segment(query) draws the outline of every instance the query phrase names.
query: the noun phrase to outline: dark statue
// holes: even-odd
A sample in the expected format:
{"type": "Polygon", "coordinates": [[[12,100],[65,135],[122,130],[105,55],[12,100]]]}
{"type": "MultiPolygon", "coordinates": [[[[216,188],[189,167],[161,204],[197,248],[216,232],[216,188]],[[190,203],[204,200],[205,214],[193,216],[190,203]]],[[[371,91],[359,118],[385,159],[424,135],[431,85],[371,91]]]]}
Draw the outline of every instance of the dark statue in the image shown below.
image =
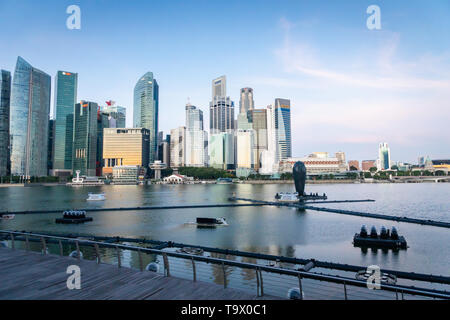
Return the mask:
{"type": "Polygon", "coordinates": [[[303,162],[299,161],[294,164],[293,169],[293,176],[295,184],[296,191],[300,197],[304,195],[306,176],[306,168],[303,162]]]}

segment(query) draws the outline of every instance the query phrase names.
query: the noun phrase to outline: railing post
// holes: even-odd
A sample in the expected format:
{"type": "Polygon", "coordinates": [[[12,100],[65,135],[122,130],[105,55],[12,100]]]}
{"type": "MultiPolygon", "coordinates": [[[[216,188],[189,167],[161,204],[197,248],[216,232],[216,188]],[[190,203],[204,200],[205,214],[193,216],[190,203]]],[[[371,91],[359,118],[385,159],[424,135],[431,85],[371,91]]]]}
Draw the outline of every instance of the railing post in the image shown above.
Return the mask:
{"type": "Polygon", "coordinates": [[[26,247],[26,251],[29,251],[30,249],[29,244],[29,240],[28,235],[25,235],[26,247]]]}
{"type": "Polygon", "coordinates": [[[142,254],[140,249],[138,249],[138,253],[139,263],[140,271],[141,271],[145,270],[143,269],[143,265],[142,254]]]}
{"type": "Polygon", "coordinates": [[[396,296],[396,300],[398,300],[398,292],[397,288],[395,292],[396,296]]]}
{"type": "Polygon", "coordinates": [[[15,245],[14,236],[11,232],[10,234],[11,240],[11,247],[14,251],[15,249],[15,245]]]}
{"type": "Polygon", "coordinates": [[[345,281],[343,282],[344,288],[345,300],[348,300],[347,293],[346,282],[345,281]]]}
{"type": "Polygon", "coordinates": [[[299,283],[300,299],[303,300],[303,293],[302,282],[302,278],[300,274],[298,276],[299,283]]]}
{"type": "Polygon", "coordinates": [[[121,261],[120,250],[118,246],[116,246],[116,250],[118,259],[118,268],[121,268],[121,261]]]}
{"type": "Polygon", "coordinates": [[[260,286],[261,296],[264,296],[264,288],[263,281],[262,272],[259,268],[259,274],[260,286]]]}
{"type": "Polygon", "coordinates": [[[195,262],[192,256],[191,258],[192,262],[193,274],[193,281],[196,282],[196,267],[195,262]]]}
{"type": "Polygon", "coordinates": [[[165,276],[170,277],[170,271],[168,258],[166,253],[163,253],[162,256],[163,256],[164,268],[165,272],[165,276]]]}
{"type": "Polygon", "coordinates": [[[94,246],[97,258],[97,264],[100,264],[101,263],[101,259],[99,251],[99,247],[97,243],[95,243],[94,246]]]}
{"type": "Polygon", "coordinates": [[[62,241],[60,240],[58,240],[60,255],[61,256],[63,256],[63,248],[62,241]]]}
{"type": "Polygon", "coordinates": [[[260,285],[259,276],[259,272],[257,268],[255,270],[256,275],[257,289],[257,295],[259,298],[260,294],[260,290],[259,289],[260,285]]]}
{"type": "Polygon", "coordinates": [[[224,263],[222,260],[223,279],[224,281],[224,288],[227,288],[227,283],[226,272],[224,263]]]}
{"type": "Polygon", "coordinates": [[[79,243],[77,239],[75,242],[76,245],[77,257],[78,260],[81,260],[80,252],[79,243]]]}
{"type": "Polygon", "coordinates": [[[47,249],[45,239],[46,238],[42,237],[41,238],[42,245],[43,255],[46,255],[47,253],[47,249]]]}

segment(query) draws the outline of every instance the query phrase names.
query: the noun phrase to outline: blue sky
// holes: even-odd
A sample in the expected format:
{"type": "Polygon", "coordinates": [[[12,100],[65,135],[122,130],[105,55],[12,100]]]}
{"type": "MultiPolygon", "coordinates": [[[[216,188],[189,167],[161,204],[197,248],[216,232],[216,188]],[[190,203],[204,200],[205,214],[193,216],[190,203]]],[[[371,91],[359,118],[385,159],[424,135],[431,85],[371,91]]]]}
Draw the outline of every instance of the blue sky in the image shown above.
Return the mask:
{"type": "Polygon", "coordinates": [[[160,129],[167,133],[170,129],[184,124],[184,106],[188,99],[203,110],[207,122],[212,79],[223,74],[227,76],[227,90],[237,107],[240,87],[253,87],[256,107],[265,107],[278,97],[292,99],[293,156],[301,156],[317,151],[346,151],[348,159],[376,159],[378,142],[389,142],[393,160],[416,162],[418,155],[429,155],[433,158],[450,158],[450,2],[446,0],[422,1],[263,1],[170,0],[166,1],[137,0],[133,1],[64,1],[0,0],[0,68],[13,72],[18,54],[34,66],[54,76],[58,70],[79,72],[78,98],[102,103],[110,99],[127,108],[127,123],[131,126],[133,89],[138,77],[151,70],[160,84],[160,129]],[[67,30],[66,25],[66,8],[73,3],[81,7],[81,30],[67,30]],[[381,10],[381,30],[367,30],[367,6],[377,4],[381,10]]]}

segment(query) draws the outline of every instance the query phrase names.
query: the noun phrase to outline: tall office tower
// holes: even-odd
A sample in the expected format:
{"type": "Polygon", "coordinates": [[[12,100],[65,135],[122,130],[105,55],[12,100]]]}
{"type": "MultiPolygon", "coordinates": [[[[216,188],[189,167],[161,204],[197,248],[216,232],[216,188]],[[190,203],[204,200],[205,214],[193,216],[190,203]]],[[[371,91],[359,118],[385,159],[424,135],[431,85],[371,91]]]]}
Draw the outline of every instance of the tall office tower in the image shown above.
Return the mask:
{"type": "Polygon", "coordinates": [[[212,98],[217,97],[226,97],[226,76],[222,76],[212,80],[212,98]]]}
{"type": "Polygon", "coordinates": [[[140,78],[134,89],[133,126],[137,128],[145,128],[150,130],[150,138],[149,161],[152,164],[156,159],[157,145],[159,98],[159,86],[152,72],[148,72],[140,78]]]}
{"type": "Polygon", "coordinates": [[[176,168],[185,166],[186,162],[185,160],[186,156],[186,127],[182,126],[171,130],[170,141],[170,168],[176,168]]]}
{"type": "Polygon", "coordinates": [[[377,166],[379,170],[383,170],[390,169],[390,160],[391,162],[390,153],[390,149],[387,143],[385,142],[379,144],[379,148],[378,153],[379,151],[379,157],[377,162],[377,166]]]}
{"type": "Polygon", "coordinates": [[[209,158],[209,166],[225,170],[231,170],[235,168],[234,138],[234,135],[230,133],[225,133],[223,132],[210,135],[209,140],[208,148],[209,158]]]}
{"type": "Polygon", "coordinates": [[[253,144],[255,165],[254,166],[255,170],[259,170],[261,167],[261,155],[263,151],[268,149],[268,143],[267,120],[267,109],[253,109],[248,112],[249,116],[249,121],[251,121],[254,132],[254,140],[253,144]]]}
{"type": "Polygon", "coordinates": [[[168,135],[166,135],[166,138],[163,142],[163,149],[162,153],[163,155],[161,161],[162,159],[162,162],[168,165],[170,165],[170,149],[171,137],[168,133],[168,135]]]}
{"type": "Polygon", "coordinates": [[[275,101],[275,128],[277,148],[277,162],[284,159],[292,157],[291,127],[290,104],[290,100],[277,98],[275,101]]]}
{"type": "Polygon", "coordinates": [[[64,71],[58,71],[55,80],[54,109],[55,107],[55,129],[54,146],[53,171],[53,175],[59,175],[59,172],[71,172],[72,168],[72,155],[73,133],[73,117],[75,104],[77,100],[77,88],[78,74],[64,71]]]}
{"type": "Polygon", "coordinates": [[[111,125],[115,122],[115,128],[125,128],[126,126],[126,108],[121,106],[117,106],[115,101],[109,100],[110,101],[106,101],[106,106],[102,107],[102,112],[107,113],[110,117],[110,127],[112,127],[111,125]],[[115,121],[111,121],[111,119],[114,119],[115,121]]]}
{"type": "Polygon", "coordinates": [[[223,132],[233,133],[235,128],[234,111],[234,102],[228,97],[222,97],[216,96],[210,103],[210,130],[211,134],[223,132]]]}
{"type": "Polygon", "coordinates": [[[11,98],[10,121],[11,161],[11,173],[14,175],[23,175],[27,177],[36,176],[47,176],[48,149],[48,133],[50,106],[51,90],[51,77],[47,74],[33,67],[21,57],[18,57],[12,85],[11,98]]]}
{"type": "Polygon", "coordinates": [[[104,166],[102,172],[104,174],[113,174],[113,166],[133,165],[147,168],[149,164],[148,160],[149,152],[149,137],[150,133],[148,129],[140,128],[104,128],[103,151],[103,156],[104,166]]]}
{"type": "Polygon", "coordinates": [[[237,157],[236,166],[236,175],[246,177],[253,172],[255,160],[254,157],[254,145],[253,147],[254,139],[254,130],[243,130],[239,129],[236,133],[236,152],[237,150],[236,159],[237,157]]]}
{"type": "Polygon", "coordinates": [[[0,70],[0,177],[9,175],[10,168],[9,157],[10,152],[9,147],[9,137],[10,115],[10,107],[11,85],[11,76],[10,72],[4,70],[0,70]]]}
{"type": "Polygon", "coordinates": [[[278,172],[278,167],[279,161],[277,161],[278,157],[278,152],[276,136],[275,121],[275,109],[272,105],[268,105],[266,111],[266,115],[267,123],[266,121],[267,129],[267,150],[263,150],[261,153],[261,167],[259,171],[262,174],[270,174],[278,172]]]}
{"type": "Polygon", "coordinates": [[[48,136],[48,149],[47,156],[48,154],[47,163],[47,167],[48,175],[50,175],[50,173],[53,167],[54,154],[55,148],[54,142],[55,140],[55,136],[56,122],[54,119],[50,119],[49,121],[48,136]]]}
{"type": "Polygon", "coordinates": [[[96,176],[101,176],[102,174],[102,168],[104,167],[103,152],[104,129],[110,127],[110,118],[109,114],[102,112],[98,107],[97,114],[97,141],[96,164],[96,176]]]}
{"type": "Polygon", "coordinates": [[[189,103],[186,106],[186,166],[201,167],[207,166],[208,135],[206,131],[203,130],[203,112],[199,109],[189,103]]]}
{"type": "Polygon", "coordinates": [[[98,141],[98,134],[97,130],[98,126],[98,103],[82,101],[79,103],[75,104],[74,121],[74,126],[72,166],[74,174],[79,170],[81,175],[90,176],[96,176],[97,145],[98,141]]]}
{"type": "Polygon", "coordinates": [[[245,113],[245,114],[249,111],[254,109],[253,90],[252,88],[244,88],[240,89],[240,103],[239,101],[240,109],[240,113],[245,113]]]}

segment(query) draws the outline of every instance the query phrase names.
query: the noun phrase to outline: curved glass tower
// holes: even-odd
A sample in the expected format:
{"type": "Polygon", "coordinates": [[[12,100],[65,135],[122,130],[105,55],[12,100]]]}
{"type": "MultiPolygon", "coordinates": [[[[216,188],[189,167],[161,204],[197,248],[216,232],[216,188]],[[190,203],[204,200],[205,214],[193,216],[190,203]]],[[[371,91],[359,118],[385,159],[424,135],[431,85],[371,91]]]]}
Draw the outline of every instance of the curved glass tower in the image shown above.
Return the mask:
{"type": "Polygon", "coordinates": [[[136,84],[134,90],[133,122],[134,128],[145,128],[150,130],[150,139],[149,158],[149,162],[152,163],[156,160],[157,145],[158,123],[159,95],[159,87],[157,82],[154,78],[152,72],[148,72],[142,76],[136,84]]]}
{"type": "Polygon", "coordinates": [[[277,150],[278,150],[277,155],[278,158],[277,161],[292,157],[291,131],[290,103],[290,100],[286,99],[281,99],[277,98],[275,101],[275,123],[277,150]]]}
{"type": "Polygon", "coordinates": [[[10,127],[11,153],[11,174],[15,175],[36,176],[47,176],[48,136],[50,104],[51,76],[33,67],[21,57],[18,57],[12,85],[11,102],[10,127]]]}

